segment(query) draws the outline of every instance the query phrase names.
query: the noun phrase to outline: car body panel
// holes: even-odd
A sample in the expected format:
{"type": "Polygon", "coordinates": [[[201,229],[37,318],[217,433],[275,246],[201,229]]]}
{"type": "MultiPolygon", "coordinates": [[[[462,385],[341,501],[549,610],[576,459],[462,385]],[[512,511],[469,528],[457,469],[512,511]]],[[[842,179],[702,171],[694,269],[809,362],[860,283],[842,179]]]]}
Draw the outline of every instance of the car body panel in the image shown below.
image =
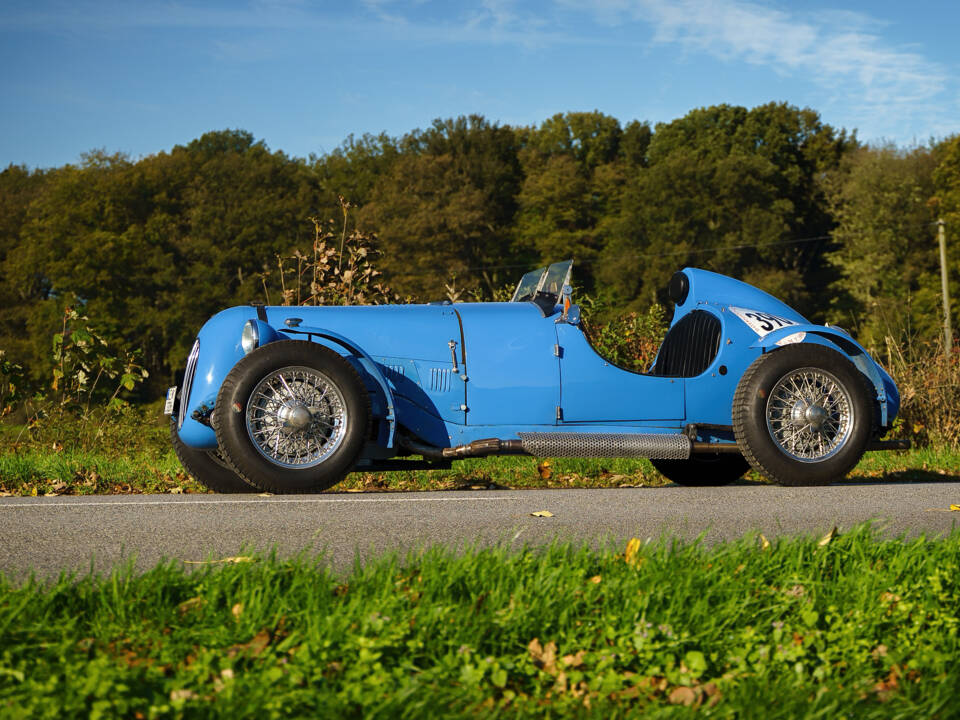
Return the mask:
{"type": "Polygon", "coordinates": [[[556,324],[560,352],[562,421],[564,425],[583,423],[617,423],[633,421],[675,421],[678,427],[685,416],[683,379],[666,378],[632,372],[618,367],[601,357],[590,345],[581,328],[560,322],[556,324]]]}
{"type": "Polygon", "coordinates": [[[551,425],[556,423],[556,411],[560,398],[560,372],[558,358],[553,352],[557,341],[555,318],[545,317],[540,308],[529,302],[513,303],[478,303],[457,305],[463,324],[464,337],[467,411],[464,422],[469,425],[551,425]]]}
{"type": "Polygon", "coordinates": [[[671,329],[696,310],[708,313],[719,327],[718,351],[695,377],[669,377],[620,369],[596,353],[576,320],[579,308],[535,302],[329,307],[234,307],[214,315],[199,332],[200,353],[189,397],[178,400],[188,406],[179,437],[192,448],[216,449],[217,437],[203,418],[211,411],[224,378],[245,353],[239,342],[244,323],[255,321],[261,344],[289,338],[328,345],[352,363],[366,383],[377,428],[364,457],[388,457],[396,452],[399,432],[435,447],[450,447],[484,438],[515,439],[520,432],[597,432],[690,433],[701,441],[734,443],[731,425],[732,400],[741,377],[758,357],[791,342],[827,345],[848,357],[873,386],[881,431],[890,425],[899,408],[899,394],[890,376],[849,335],[834,327],[815,325],[778,299],[745,283],[711,272],[689,268],[682,270],[689,287],[675,307],[671,329]]]}

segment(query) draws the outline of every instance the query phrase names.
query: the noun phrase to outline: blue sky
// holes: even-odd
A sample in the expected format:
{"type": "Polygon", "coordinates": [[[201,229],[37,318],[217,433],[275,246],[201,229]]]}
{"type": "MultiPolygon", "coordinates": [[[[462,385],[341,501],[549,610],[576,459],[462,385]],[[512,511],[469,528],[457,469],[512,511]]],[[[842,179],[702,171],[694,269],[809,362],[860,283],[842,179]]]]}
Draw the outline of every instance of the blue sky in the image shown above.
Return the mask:
{"type": "Polygon", "coordinates": [[[101,148],[137,157],[165,150],[216,129],[244,128],[273,148],[301,158],[331,151],[350,133],[401,133],[428,126],[434,118],[477,113],[502,124],[535,125],[558,112],[596,109],[622,120],[670,121],[696,107],[725,103],[749,106],[778,100],[819,111],[825,123],[856,130],[862,140],[910,146],[960,132],[960,3],[882,0],[843,3],[724,0],[563,0],[461,2],[424,0],[313,2],[306,0],[237,0],[230,2],[103,0],[2,0],[0,16],[0,168],[12,163],[45,168],[78,161],[83,152],[101,148]]]}

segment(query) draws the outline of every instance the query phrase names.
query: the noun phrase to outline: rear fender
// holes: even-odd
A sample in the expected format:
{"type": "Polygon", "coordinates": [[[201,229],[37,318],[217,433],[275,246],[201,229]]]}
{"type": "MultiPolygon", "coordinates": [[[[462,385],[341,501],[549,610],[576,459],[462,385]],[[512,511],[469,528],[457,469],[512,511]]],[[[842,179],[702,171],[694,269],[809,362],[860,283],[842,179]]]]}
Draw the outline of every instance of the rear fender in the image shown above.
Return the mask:
{"type": "Polygon", "coordinates": [[[812,343],[827,346],[847,356],[850,360],[873,385],[879,412],[878,420],[880,427],[888,427],[898,411],[900,399],[895,385],[885,370],[874,361],[862,346],[841,330],[825,326],[810,324],[797,324],[775,330],[757,339],[752,346],[768,352],[788,344],[799,343],[812,343]]]}

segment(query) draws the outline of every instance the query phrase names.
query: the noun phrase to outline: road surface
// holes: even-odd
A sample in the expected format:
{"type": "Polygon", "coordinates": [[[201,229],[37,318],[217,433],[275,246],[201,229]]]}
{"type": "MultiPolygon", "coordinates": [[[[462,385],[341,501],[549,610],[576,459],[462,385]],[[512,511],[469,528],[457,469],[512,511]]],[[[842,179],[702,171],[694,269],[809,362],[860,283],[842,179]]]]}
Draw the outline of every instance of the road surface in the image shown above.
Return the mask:
{"type": "Polygon", "coordinates": [[[398,493],[344,493],[307,496],[166,495],[0,498],[0,571],[13,579],[24,579],[33,569],[42,577],[54,577],[62,571],[103,572],[132,559],[138,569],[150,568],[163,558],[190,561],[218,559],[276,547],[283,556],[300,552],[323,553],[337,572],[348,572],[355,559],[386,551],[409,552],[439,543],[456,548],[471,543],[502,543],[514,547],[547,542],[556,537],[586,541],[598,546],[609,541],[620,547],[631,537],[658,539],[662,534],[691,540],[702,534],[706,543],[736,538],[749,531],[760,531],[770,538],[783,535],[824,533],[837,526],[842,530],[862,521],[875,520],[885,535],[942,535],[960,524],[960,512],[949,512],[950,505],[960,503],[960,482],[847,484],[812,488],[787,488],[765,485],[737,485],[719,488],[641,488],[562,490],[504,490],[398,493]],[[553,517],[532,517],[531,512],[550,511],[553,517]]]}

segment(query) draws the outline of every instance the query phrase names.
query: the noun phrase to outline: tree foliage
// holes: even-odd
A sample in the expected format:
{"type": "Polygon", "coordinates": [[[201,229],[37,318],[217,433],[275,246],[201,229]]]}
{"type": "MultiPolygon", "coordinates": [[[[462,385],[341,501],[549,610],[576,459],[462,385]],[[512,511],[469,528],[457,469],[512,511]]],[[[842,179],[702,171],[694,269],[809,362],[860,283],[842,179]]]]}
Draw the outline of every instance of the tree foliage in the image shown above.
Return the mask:
{"type": "MultiPolygon", "coordinates": [[[[701,108],[666,124],[626,123],[598,111],[560,113],[533,127],[507,127],[477,116],[442,119],[398,138],[381,135],[352,136],[330,153],[301,160],[272,150],[243,130],[214,131],[171,150],[137,160],[94,150],[77,164],[41,171],[12,166],[0,173],[0,344],[11,367],[18,365],[37,384],[50,376],[49,346],[67,306],[89,317],[95,332],[123,352],[140,349],[152,393],[173,380],[200,324],[222,307],[263,298],[264,280],[279,299],[277,258],[311,257],[319,227],[364,240],[360,266],[402,296],[425,300],[455,296],[495,298],[527,268],[569,257],[575,258],[577,283],[605,307],[639,311],[659,299],[671,274],[686,264],[728,273],[779,295],[815,320],[836,319],[876,345],[911,334],[935,338],[939,321],[937,256],[931,221],[943,216],[952,248],[960,241],[960,138],[909,151],[860,145],[854,135],[825,124],[815,111],[772,102],[752,109],[726,105],[701,108]],[[356,210],[343,219],[340,195],[356,210]]],[[[956,298],[958,253],[953,249],[950,262],[956,298]]],[[[326,238],[322,253],[330,252],[337,238],[326,238]]]]}

